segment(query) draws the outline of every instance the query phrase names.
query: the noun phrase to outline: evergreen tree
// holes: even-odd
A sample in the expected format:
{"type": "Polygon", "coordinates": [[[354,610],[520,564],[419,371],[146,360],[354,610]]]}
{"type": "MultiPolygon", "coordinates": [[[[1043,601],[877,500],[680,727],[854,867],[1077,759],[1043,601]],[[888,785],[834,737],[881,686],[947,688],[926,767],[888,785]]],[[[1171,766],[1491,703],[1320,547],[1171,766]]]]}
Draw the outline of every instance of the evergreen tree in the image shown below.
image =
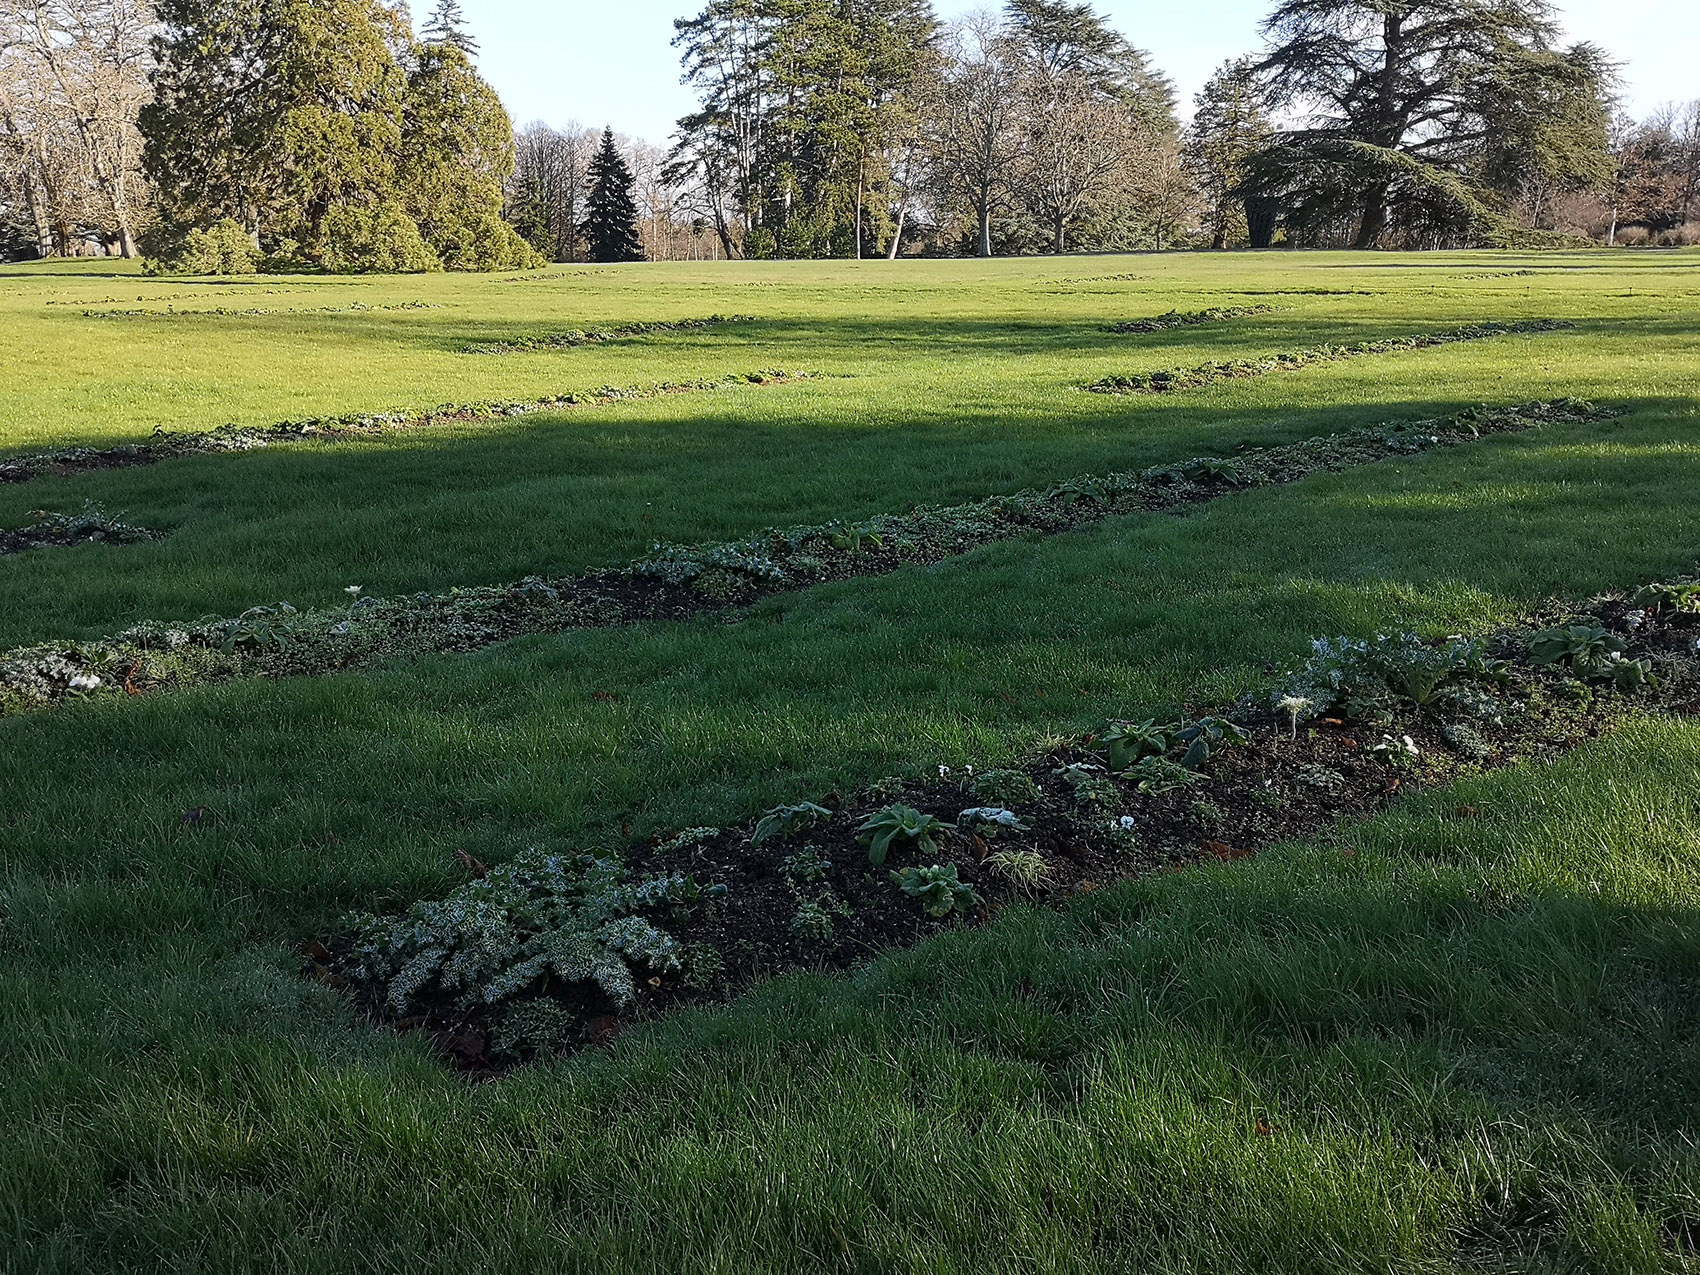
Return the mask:
{"type": "Polygon", "coordinates": [[[535,254],[500,218],[503,183],[514,168],[513,128],[499,100],[455,44],[415,45],[399,12],[381,0],[159,0],[160,35],[155,40],[154,102],[141,115],[146,167],[156,184],[161,230],[150,245],[156,255],[171,257],[190,233],[233,219],[261,250],[337,270],[408,268],[510,268],[536,261],[535,254]]]}
{"type": "Polygon", "coordinates": [[[209,226],[229,216],[261,240],[312,242],[331,207],[379,203],[393,187],[406,84],[392,51],[407,41],[395,11],[372,0],[163,0],[157,7],[162,30],[155,41],[154,102],[140,112],[147,170],[156,184],[166,226],[209,226]]]}
{"type": "Polygon", "coordinates": [[[479,43],[466,28],[464,16],[457,0],[439,0],[421,32],[422,41],[428,46],[452,47],[457,49],[469,58],[476,56],[479,51],[479,43]]]}
{"type": "Polygon", "coordinates": [[[633,195],[634,177],[616,146],[611,128],[606,128],[600,148],[589,165],[590,188],[583,231],[589,248],[589,259],[594,262],[630,262],[645,260],[637,229],[637,210],[633,195]]]}
{"type": "MultiPolygon", "coordinates": [[[[1557,29],[1545,0],[1283,0],[1263,25],[1270,47],[1258,69],[1271,91],[1272,105],[1294,107],[1312,116],[1313,126],[1286,135],[1254,160],[1242,194],[1288,199],[1288,222],[1315,230],[1351,222],[1354,247],[1374,248],[1394,225],[1420,242],[1488,238],[1507,224],[1480,172],[1489,140],[1523,113],[1520,102],[1541,113],[1540,103],[1574,89],[1585,51],[1552,57],[1557,29]]],[[[1539,148],[1550,156],[1557,151],[1548,135],[1539,148]]],[[[1574,153],[1562,165],[1578,168],[1574,153]]]]}
{"type": "Polygon", "coordinates": [[[1255,72],[1249,59],[1239,59],[1221,65],[1195,97],[1195,113],[1186,135],[1186,162],[1205,200],[1207,224],[1214,249],[1225,249],[1247,231],[1243,205],[1233,194],[1242,179],[1247,159],[1268,144],[1272,132],[1255,72]]]}

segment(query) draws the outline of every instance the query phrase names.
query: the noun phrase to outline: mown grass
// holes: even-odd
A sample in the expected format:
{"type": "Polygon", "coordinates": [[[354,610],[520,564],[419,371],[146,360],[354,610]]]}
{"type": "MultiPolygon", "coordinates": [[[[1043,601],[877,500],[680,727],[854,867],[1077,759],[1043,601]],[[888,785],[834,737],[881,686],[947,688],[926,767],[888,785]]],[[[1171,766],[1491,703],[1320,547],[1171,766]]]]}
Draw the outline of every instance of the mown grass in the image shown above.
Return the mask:
{"type": "MultiPolygon", "coordinates": [[[[849,266],[617,272],[534,285],[452,280],[324,284],[376,302],[425,285],[478,304],[580,288],[575,322],[795,309],[692,366],[699,337],[474,361],[478,384],[415,380],[416,402],[506,394],[582,359],[587,384],[796,363],[847,373],[839,381],[115,472],[0,491],[11,510],[92,494],[150,526],[179,511],[168,546],[42,551],[4,561],[6,641],[342,587],[440,587],[622,559],[648,543],[866,512],[1466,405],[1586,392],[1629,409],[1613,423],[1501,439],[1220,500],[1186,518],[1146,516],[769,601],[732,618],[551,638],[355,674],[85,704],[0,723],[0,1138],[0,1266],[29,1270],[454,1270],[1661,1271],[1682,1269],[1700,1227],[1696,1128],[1700,727],[1648,721],[1569,757],[1410,800],[1376,822],[1235,864],[1122,886],[883,958],[855,978],[788,977],[727,1008],[633,1030],[599,1053],[469,1087],[411,1039],[372,1033],[331,992],[300,979],[290,945],[333,926],[345,908],[397,905],[457,881],[456,849],[494,859],[526,844],[608,845],[911,769],[991,763],[1109,715],[1230,699],[1321,632],[1486,629],[1544,601],[1680,571],[1700,557],[1699,339],[1683,297],[1696,257],[1156,259],[941,265],[848,291],[849,266]],[[1495,317],[1577,317],[1577,332],[1276,377],[1137,408],[1064,393],[1084,375],[1495,317]],[[1087,323],[1206,304],[1221,287],[1378,287],[1397,298],[1315,298],[1334,309],[1164,337],[1109,338],[1087,323]],[[1046,281],[1127,271],[1164,278],[1048,291],[1046,281]],[[774,358],[787,333],[814,331],[815,358],[774,358]],[[1532,265],[1566,273],[1469,281],[1464,274],[1532,265]],[[699,282],[770,283],[731,303],[699,282]]],[[[243,366],[187,426],[296,414],[273,383],[308,339],[285,329],[205,353],[243,366]]],[[[361,315],[315,411],[398,405],[375,352],[403,344],[389,329],[443,312],[361,315]]],[[[146,425],[153,370],[112,363],[107,423],[67,421],[54,442],[146,425]]],[[[5,371],[20,448],[66,391],[5,371]]],[[[97,326],[116,353],[131,322],[97,326]]]]}

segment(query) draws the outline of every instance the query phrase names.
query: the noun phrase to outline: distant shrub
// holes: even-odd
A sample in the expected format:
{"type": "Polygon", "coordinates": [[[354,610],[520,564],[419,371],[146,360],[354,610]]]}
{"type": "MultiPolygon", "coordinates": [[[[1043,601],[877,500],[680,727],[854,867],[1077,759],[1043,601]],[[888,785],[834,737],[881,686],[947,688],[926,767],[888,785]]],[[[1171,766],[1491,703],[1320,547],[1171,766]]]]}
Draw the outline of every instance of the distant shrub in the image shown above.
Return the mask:
{"type": "Polygon", "coordinates": [[[492,212],[469,221],[453,218],[433,228],[431,240],[445,268],[452,271],[485,272],[503,270],[530,270],[546,265],[546,260],[507,222],[492,212]]]}
{"type": "Polygon", "coordinates": [[[1660,234],[1657,241],[1662,246],[1684,247],[1700,245],[1700,221],[1688,221],[1660,234]]]}
{"type": "Polygon", "coordinates": [[[232,218],[225,218],[206,228],[196,227],[174,233],[167,230],[157,237],[145,267],[150,274],[243,275],[257,273],[261,255],[242,226],[232,218]]]}
{"type": "Polygon", "coordinates": [[[331,209],[324,220],[319,248],[322,267],[331,273],[419,273],[441,269],[441,262],[421,235],[418,227],[395,202],[388,202],[369,209],[343,206],[331,209]]]}
{"type": "Polygon", "coordinates": [[[1646,246],[1652,242],[1652,233],[1647,227],[1638,225],[1630,225],[1617,227],[1614,241],[1617,246],[1632,247],[1646,246]]]}

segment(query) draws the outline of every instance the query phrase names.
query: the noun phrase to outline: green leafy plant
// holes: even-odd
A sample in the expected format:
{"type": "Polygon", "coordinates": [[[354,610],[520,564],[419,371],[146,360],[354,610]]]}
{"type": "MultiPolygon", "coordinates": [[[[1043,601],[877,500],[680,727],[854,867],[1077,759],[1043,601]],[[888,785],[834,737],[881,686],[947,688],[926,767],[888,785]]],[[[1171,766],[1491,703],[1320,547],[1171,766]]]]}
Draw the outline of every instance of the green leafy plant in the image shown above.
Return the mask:
{"type": "Polygon", "coordinates": [[[1230,720],[1216,716],[1208,716],[1183,726],[1174,732],[1174,743],[1186,746],[1179,764],[1190,770],[1197,770],[1214,755],[1230,747],[1247,743],[1250,738],[1249,732],[1230,720]]]}
{"type": "Polygon", "coordinates": [[[389,1007],[398,1014],[443,997],[462,1007],[496,1004],[532,990],[546,980],[594,984],[619,1008],[630,1005],[638,992],[633,966],[661,974],[681,969],[681,946],[651,919],[682,914],[723,887],[704,890],[689,876],[669,875],[628,883],[617,861],[585,855],[564,855],[531,850],[437,900],[417,903],[399,916],[354,916],[350,971],[355,980],[381,988],[389,1007]]]}
{"type": "Polygon", "coordinates": [[[1147,755],[1164,755],[1172,745],[1178,727],[1174,725],[1160,726],[1151,718],[1143,722],[1113,721],[1100,736],[1106,750],[1106,758],[1110,769],[1121,772],[1147,755]]]}
{"type": "Polygon", "coordinates": [[[939,838],[951,831],[953,826],[907,805],[895,804],[886,807],[870,816],[858,828],[858,839],[869,847],[869,861],[876,866],[883,864],[894,842],[902,842],[923,853],[937,852],[939,838]]]}
{"type": "Polygon", "coordinates": [[[799,894],[797,906],[788,923],[789,930],[799,940],[822,943],[831,941],[835,933],[837,920],[851,915],[850,907],[830,891],[811,899],[799,894]]]}
{"type": "Polygon", "coordinates": [[[809,801],[795,804],[777,806],[767,811],[757,823],[749,840],[750,845],[755,846],[775,837],[787,838],[829,820],[833,812],[809,801]]]}
{"type": "Polygon", "coordinates": [[[1127,774],[1135,781],[1137,791],[1149,796],[1159,795],[1198,783],[1203,778],[1196,771],[1180,763],[1161,757],[1146,757],[1131,768],[1127,774]]]}
{"type": "Polygon", "coordinates": [[[811,883],[821,881],[833,866],[818,846],[808,845],[787,856],[781,865],[781,871],[786,878],[795,883],[811,883]]]}
{"type": "Polygon", "coordinates": [[[1634,596],[1634,605],[1653,611],[1700,612],[1700,583],[1692,582],[1675,583],[1652,583],[1641,588],[1634,596]]]}
{"type": "Polygon", "coordinates": [[[1529,645],[1531,661],[1539,665],[1566,665],[1585,676],[1590,676],[1605,670],[1608,663],[1627,649],[1627,642],[1598,624],[1577,623],[1539,631],[1531,636],[1529,645]]]}
{"type": "Polygon", "coordinates": [[[912,867],[889,873],[906,895],[918,900],[929,916],[943,917],[957,910],[968,911],[982,905],[982,900],[970,885],[959,880],[956,864],[926,866],[912,867]]]}
{"type": "Polygon", "coordinates": [[[1095,763],[1071,763],[1055,769],[1054,773],[1071,787],[1076,805],[1084,812],[1107,812],[1122,804],[1122,794],[1119,788],[1103,774],[1103,768],[1095,763]]]}

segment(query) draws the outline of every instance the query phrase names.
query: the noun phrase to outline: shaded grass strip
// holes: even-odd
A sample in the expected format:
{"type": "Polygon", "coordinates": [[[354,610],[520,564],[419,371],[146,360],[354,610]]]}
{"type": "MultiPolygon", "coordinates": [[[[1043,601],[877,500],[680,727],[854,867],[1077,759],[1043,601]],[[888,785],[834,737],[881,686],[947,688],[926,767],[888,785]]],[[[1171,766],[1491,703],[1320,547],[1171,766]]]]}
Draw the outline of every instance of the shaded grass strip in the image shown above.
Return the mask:
{"type": "Polygon", "coordinates": [[[419,412],[352,413],[338,416],[297,419],[259,426],[226,425],[207,432],[174,432],[158,428],[148,442],[103,448],[83,447],[22,455],[0,460],[0,482],[26,482],[42,476],[67,476],[81,472],[148,465],[182,456],[263,449],[273,443],[382,432],[391,430],[516,417],[566,407],[594,407],[738,387],[775,385],[817,377],[819,373],[801,370],[771,369],[681,381],[663,381],[634,386],[609,386],[525,400],[495,400],[445,404],[419,412]]]}
{"type": "Polygon", "coordinates": [[[1320,472],[1331,472],[1552,423],[1584,423],[1614,414],[1578,400],[1556,400],[1466,411],[1441,420],[1391,424],[1272,447],[1244,449],[1233,457],[1202,457],[1139,471],[1082,476],[1048,488],[849,522],[767,529],[744,540],[692,546],[655,546],[650,555],[623,569],[603,569],[572,578],[529,577],[515,583],[382,598],[355,598],[346,609],[300,611],[286,603],[254,607],[236,617],[183,623],[146,622],[104,640],[33,645],[0,655],[0,715],[41,707],[81,690],[144,692],[248,676],[316,675],[381,660],[478,649],[520,635],[683,618],[832,580],[887,574],[906,566],[939,561],[997,541],[1032,534],[1055,534],[1118,515],[1189,508],[1236,490],[1290,483],[1320,472]]]}
{"type": "Polygon", "coordinates": [[[1543,334],[1574,326],[1567,322],[1547,318],[1506,323],[1488,322],[1446,331],[1340,345],[1326,344],[1293,351],[1284,351],[1258,359],[1214,361],[1187,368],[1108,376],[1083,387],[1090,392],[1110,394],[1157,394],[1197,388],[1223,380],[1242,379],[1369,355],[1410,352],[1446,345],[1516,334],[1543,334]]]}

